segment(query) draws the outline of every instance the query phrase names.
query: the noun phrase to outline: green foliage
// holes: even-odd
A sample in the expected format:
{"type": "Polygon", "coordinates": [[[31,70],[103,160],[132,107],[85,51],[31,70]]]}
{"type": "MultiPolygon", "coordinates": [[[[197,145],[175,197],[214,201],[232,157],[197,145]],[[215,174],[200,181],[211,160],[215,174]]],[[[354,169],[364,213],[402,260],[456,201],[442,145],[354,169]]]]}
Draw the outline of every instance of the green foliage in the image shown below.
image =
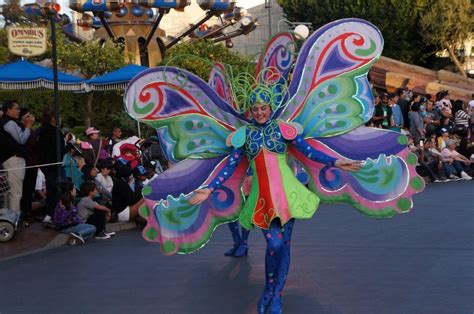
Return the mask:
{"type": "Polygon", "coordinates": [[[233,72],[237,74],[242,72],[253,73],[255,72],[255,66],[251,59],[251,58],[243,56],[226,48],[224,45],[211,43],[200,39],[199,41],[187,42],[179,44],[168,50],[162,64],[181,68],[189,71],[207,81],[214,62],[219,62],[230,66],[233,72]]]}
{"type": "Polygon", "coordinates": [[[110,40],[101,45],[98,41],[93,41],[82,43],[71,43],[60,45],[58,45],[58,64],[63,68],[79,71],[84,77],[89,78],[115,70],[125,65],[124,59],[120,47],[110,40]]]}
{"type": "MultiPolygon", "coordinates": [[[[10,99],[14,99],[18,101],[21,107],[28,107],[34,114],[38,123],[41,117],[41,114],[45,107],[53,107],[53,90],[35,89],[33,90],[0,91],[0,103],[10,99]]],[[[68,92],[60,92],[59,97],[61,108],[61,113],[62,121],[65,126],[73,126],[82,124],[81,109],[81,104],[84,99],[83,94],[75,94],[68,92]]]]}
{"type": "Polygon", "coordinates": [[[421,24],[425,38],[435,44],[442,46],[447,42],[462,45],[464,41],[468,39],[470,34],[474,31],[474,20],[472,6],[469,0],[452,0],[448,2],[441,0],[428,0],[427,10],[426,11],[421,18],[421,24]]]}
{"type": "Polygon", "coordinates": [[[406,62],[427,66],[426,62],[436,51],[436,47],[424,41],[420,26],[420,19],[426,7],[427,0],[354,0],[350,1],[340,0],[277,0],[279,4],[283,9],[287,17],[291,21],[312,22],[314,30],[332,21],[343,18],[361,18],[369,21],[375,25],[381,30],[385,41],[383,54],[388,57],[394,58],[406,62]]]}
{"type": "Polygon", "coordinates": [[[465,41],[467,40],[474,30],[473,6],[469,0],[452,0],[448,2],[441,0],[428,0],[428,4],[426,12],[421,18],[421,26],[425,40],[430,43],[448,50],[450,57],[461,73],[465,75],[461,62],[456,55],[455,50],[457,48],[463,47],[465,41]]]}
{"type": "Polygon", "coordinates": [[[3,16],[5,23],[5,25],[9,25],[14,24],[21,22],[25,18],[24,14],[20,9],[21,5],[20,0],[5,0],[3,5],[1,5],[1,15],[3,16]]]}
{"type": "Polygon", "coordinates": [[[14,55],[11,54],[8,48],[8,39],[7,30],[5,29],[0,29],[0,64],[4,64],[9,62],[13,57],[14,59],[14,55]]]}

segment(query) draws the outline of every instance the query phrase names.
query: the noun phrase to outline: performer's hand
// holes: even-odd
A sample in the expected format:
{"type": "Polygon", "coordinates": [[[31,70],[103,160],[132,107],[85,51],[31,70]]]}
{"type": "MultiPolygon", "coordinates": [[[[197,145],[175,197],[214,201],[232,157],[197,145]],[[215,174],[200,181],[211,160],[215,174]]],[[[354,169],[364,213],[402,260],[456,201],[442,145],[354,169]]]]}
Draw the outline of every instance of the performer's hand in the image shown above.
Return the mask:
{"type": "Polygon", "coordinates": [[[356,171],[360,169],[362,165],[362,162],[360,161],[354,161],[342,160],[338,159],[335,163],[335,166],[343,170],[350,171],[356,171]]]}
{"type": "Polygon", "coordinates": [[[209,188],[206,188],[202,189],[198,189],[194,191],[195,193],[195,194],[189,201],[189,202],[191,205],[195,205],[200,204],[208,198],[211,193],[211,191],[209,188]]]}

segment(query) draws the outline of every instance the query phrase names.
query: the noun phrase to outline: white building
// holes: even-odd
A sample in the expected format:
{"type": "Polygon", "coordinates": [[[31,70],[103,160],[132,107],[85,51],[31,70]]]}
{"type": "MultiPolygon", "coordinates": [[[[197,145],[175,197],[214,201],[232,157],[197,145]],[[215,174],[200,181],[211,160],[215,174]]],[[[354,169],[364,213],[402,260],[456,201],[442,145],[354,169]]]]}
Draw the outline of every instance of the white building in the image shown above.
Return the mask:
{"type": "Polygon", "coordinates": [[[288,30],[288,27],[284,20],[285,20],[282,8],[277,4],[276,0],[268,0],[269,6],[264,4],[247,9],[248,13],[257,19],[258,25],[256,29],[247,35],[237,37],[232,39],[234,46],[232,50],[242,54],[250,56],[259,54],[270,37],[280,31],[284,31],[288,30]],[[269,11],[270,13],[270,20],[269,17],[269,11]]]}

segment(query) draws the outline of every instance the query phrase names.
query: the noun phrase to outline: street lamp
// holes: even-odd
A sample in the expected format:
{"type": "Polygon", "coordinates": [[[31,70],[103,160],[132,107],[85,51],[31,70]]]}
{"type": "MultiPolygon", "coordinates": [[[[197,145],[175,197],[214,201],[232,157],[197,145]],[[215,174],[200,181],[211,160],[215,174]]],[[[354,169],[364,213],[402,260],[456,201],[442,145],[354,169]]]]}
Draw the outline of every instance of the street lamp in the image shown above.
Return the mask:
{"type": "Polygon", "coordinates": [[[265,0],[265,8],[269,9],[268,10],[268,32],[269,30],[268,38],[270,38],[272,33],[271,16],[271,0],[265,0]]]}
{"type": "Polygon", "coordinates": [[[291,24],[291,22],[289,20],[285,19],[280,19],[277,24],[277,29],[278,33],[282,32],[280,30],[280,26],[281,22],[286,22],[287,24],[291,24]]]}
{"type": "Polygon", "coordinates": [[[292,22],[286,19],[280,19],[277,24],[277,29],[279,33],[280,31],[280,26],[281,22],[285,22],[290,25],[295,26],[293,30],[296,35],[297,35],[298,39],[306,39],[309,35],[310,29],[313,25],[309,22],[292,22]]]}
{"type": "Polygon", "coordinates": [[[59,162],[62,160],[61,151],[61,144],[60,137],[62,136],[60,132],[60,124],[59,103],[58,80],[57,57],[57,49],[56,30],[55,26],[57,16],[60,10],[60,4],[51,2],[45,2],[43,9],[51,23],[51,32],[52,52],[53,74],[53,97],[55,117],[56,127],[56,162],[58,162],[57,169],[57,178],[58,182],[57,186],[58,192],[60,188],[60,184],[62,180],[62,166],[59,162]]]}
{"type": "Polygon", "coordinates": [[[306,25],[300,24],[295,27],[294,32],[297,37],[302,40],[306,39],[309,35],[309,29],[306,25]]]}

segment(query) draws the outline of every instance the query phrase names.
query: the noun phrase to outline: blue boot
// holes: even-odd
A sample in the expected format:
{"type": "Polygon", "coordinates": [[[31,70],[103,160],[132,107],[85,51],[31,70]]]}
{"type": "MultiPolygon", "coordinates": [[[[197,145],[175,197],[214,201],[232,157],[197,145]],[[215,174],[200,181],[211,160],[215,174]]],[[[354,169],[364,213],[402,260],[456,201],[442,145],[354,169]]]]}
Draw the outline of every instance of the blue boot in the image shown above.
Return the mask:
{"type": "Polygon", "coordinates": [[[282,312],[282,299],[280,295],[278,295],[273,298],[269,308],[270,314],[281,314],[282,312]]]}
{"type": "Polygon", "coordinates": [[[248,252],[248,248],[247,244],[241,243],[238,247],[233,254],[234,257],[240,257],[247,256],[248,252]]]}
{"type": "Polygon", "coordinates": [[[257,309],[259,314],[265,314],[271,303],[272,303],[273,295],[265,290],[264,289],[264,293],[262,293],[262,294],[257,305],[257,309]]]}
{"type": "Polygon", "coordinates": [[[241,242],[239,246],[232,256],[236,257],[240,257],[247,256],[248,254],[248,245],[247,241],[250,231],[244,228],[242,228],[241,235],[241,242]]]}
{"type": "Polygon", "coordinates": [[[232,222],[228,224],[228,226],[231,232],[234,243],[233,247],[224,253],[226,257],[227,256],[233,256],[239,247],[241,243],[241,239],[239,229],[238,222],[232,222]]]}
{"type": "Polygon", "coordinates": [[[234,254],[237,250],[239,248],[238,244],[237,246],[233,245],[235,246],[225,252],[224,255],[227,256],[234,256],[234,254]]]}

